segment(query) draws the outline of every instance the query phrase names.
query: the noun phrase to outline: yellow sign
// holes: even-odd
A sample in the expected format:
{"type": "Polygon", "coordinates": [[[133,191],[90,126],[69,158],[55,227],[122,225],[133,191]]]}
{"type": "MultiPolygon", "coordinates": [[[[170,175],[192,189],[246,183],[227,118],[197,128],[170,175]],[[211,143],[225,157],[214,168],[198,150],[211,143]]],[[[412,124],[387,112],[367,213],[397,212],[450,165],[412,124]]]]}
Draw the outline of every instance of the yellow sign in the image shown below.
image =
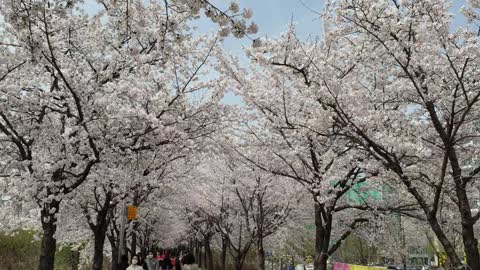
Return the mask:
{"type": "Polygon", "coordinates": [[[306,257],[305,262],[308,264],[312,264],[313,262],[313,257],[309,255],[307,256],[306,257]]]}
{"type": "Polygon", "coordinates": [[[387,270],[387,268],[385,267],[366,266],[358,265],[348,265],[351,267],[348,269],[353,270],[387,270]]]}
{"type": "Polygon", "coordinates": [[[135,206],[130,205],[126,208],[128,209],[128,215],[127,213],[128,220],[136,220],[137,218],[137,207],[135,206]]]}
{"type": "Polygon", "coordinates": [[[443,266],[442,267],[446,265],[447,260],[447,256],[446,252],[440,252],[438,253],[439,261],[439,266],[443,266]]]}

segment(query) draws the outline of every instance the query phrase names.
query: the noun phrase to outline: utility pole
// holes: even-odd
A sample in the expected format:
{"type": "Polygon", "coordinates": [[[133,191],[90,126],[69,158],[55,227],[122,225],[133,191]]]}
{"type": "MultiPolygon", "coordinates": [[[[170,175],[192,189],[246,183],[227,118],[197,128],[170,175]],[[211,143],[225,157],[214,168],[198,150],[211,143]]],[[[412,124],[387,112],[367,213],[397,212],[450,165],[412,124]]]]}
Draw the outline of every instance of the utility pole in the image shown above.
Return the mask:
{"type": "Polygon", "coordinates": [[[398,214],[398,218],[399,230],[401,245],[403,250],[402,255],[402,262],[403,270],[407,270],[408,249],[406,245],[406,239],[403,221],[402,219],[402,215],[400,214],[398,214]]]}
{"type": "Polygon", "coordinates": [[[121,261],[121,259],[124,254],[125,250],[125,241],[126,213],[126,202],[124,198],[122,205],[120,221],[120,228],[119,243],[118,262],[119,264],[121,261]]]}

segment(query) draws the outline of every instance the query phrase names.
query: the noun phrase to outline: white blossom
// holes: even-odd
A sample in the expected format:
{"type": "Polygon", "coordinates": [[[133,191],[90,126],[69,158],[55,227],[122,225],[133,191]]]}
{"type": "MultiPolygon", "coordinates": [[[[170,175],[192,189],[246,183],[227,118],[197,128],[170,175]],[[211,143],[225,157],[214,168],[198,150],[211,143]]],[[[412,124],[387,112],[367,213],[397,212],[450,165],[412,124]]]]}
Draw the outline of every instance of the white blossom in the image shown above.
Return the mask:
{"type": "Polygon", "coordinates": [[[240,9],[239,4],[236,2],[231,2],[230,7],[229,5],[229,10],[233,12],[234,13],[238,13],[240,9]]]}
{"type": "Polygon", "coordinates": [[[245,19],[249,19],[252,18],[253,14],[253,13],[252,9],[244,9],[243,16],[245,19]]]}
{"type": "Polygon", "coordinates": [[[252,22],[247,28],[246,32],[248,33],[246,34],[256,34],[258,31],[258,25],[252,22]]]}

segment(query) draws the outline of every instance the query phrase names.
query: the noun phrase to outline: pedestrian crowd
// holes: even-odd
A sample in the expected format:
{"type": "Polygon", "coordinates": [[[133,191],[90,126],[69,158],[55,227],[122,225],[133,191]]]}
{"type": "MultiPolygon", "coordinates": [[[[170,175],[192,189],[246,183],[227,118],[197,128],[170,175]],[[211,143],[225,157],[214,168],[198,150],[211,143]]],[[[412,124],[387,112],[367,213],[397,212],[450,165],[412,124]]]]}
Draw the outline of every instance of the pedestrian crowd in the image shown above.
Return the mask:
{"type": "Polygon", "coordinates": [[[162,252],[156,252],[155,256],[153,250],[147,253],[146,258],[143,258],[140,253],[132,257],[129,264],[127,255],[122,256],[119,269],[122,270],[197,270],[198,268],[195,263],[195,259],[193,255],[189,252],[184,254],[180,252],[180,255],[172,254],[168,251],[162,252]]]}

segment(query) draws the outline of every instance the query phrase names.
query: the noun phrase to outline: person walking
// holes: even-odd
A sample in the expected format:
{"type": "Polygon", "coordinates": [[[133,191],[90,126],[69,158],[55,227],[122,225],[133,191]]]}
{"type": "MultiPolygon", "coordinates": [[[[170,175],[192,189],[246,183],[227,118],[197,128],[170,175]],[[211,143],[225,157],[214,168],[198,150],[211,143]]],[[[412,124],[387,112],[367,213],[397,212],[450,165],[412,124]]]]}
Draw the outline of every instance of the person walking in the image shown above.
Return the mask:
{"type": "Polygon", "coordinates": [[[143,270],[143,268],[140,264],[139,266],[139,258],[137,256],[133,256],[131,260],[131,264],[130,265],[127,269],[128,270],[143,270]]]}
{"type": "Polygon", "coordinates": [[[159,261],[153,256],[153,252],[149,252],[145,261],[145,265],[147,270],[158,270],[160,269],[159,265],[159,261]]]}
{"type": "Polygon", "coordinates": [[[170,254],[168,251],[166,254],[166,256],[164,260],[164,269],[167,270],[171,270],[172,268],[172,266],[170,254]]]}
{"type": "Polygon", "coordinates": [[[159,251],[157,251],[156,259],[159,261],[163,260],[164,259],[164,255],[159,251]]]}
{"type": "Polygon", "coordinates": [[[172,259],[173,269],[176,270],[181,270],[181,264],[180,259],[179,257],[175,257],[172,259]]]}
{"type": "Polygon", "coordinates": [[[195,258],[192,253],[188,252],[186,255],[182,256],[182,260],[181,258],[182,267],[181,265],[182,270],[198,270],[198,266],[199,265],[195,264],[195,258]]]}
{"type": "Polygon", "coordinates": [[[165,255],[163,251],[160,255],[160,252],[157,252],[157,259],[159,263],[159,267],[161,270],[165,270],[164,261],[165,263],[165,255]]]}

